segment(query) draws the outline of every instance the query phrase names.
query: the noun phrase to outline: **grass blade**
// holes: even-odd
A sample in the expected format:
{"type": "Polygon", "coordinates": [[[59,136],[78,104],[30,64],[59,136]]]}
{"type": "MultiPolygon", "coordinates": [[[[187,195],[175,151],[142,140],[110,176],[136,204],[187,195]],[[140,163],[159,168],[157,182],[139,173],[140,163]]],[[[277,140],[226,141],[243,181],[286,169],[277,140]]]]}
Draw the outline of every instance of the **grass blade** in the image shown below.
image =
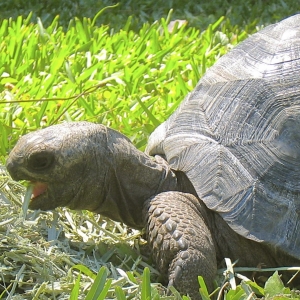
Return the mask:
{"type": "Polygon", "coordinates": [[[85,300],[93,300],[98,299],[96,300],[105,299],[106,294],[111,284],[111,279],[107,281],[108,272],[107,268],[103,266],[104,267],[101,267],[95,279],[93,284],[86,297],[85,300]]]}
{"type": "Polygon", "coordinates": [[[79,274],[77,278],[73,288],[70,295],[70,300],[77,300],[79,295],[80,285],[81,274],[79,274]]]}
{"type": "Polygon", "coordinates": [[[143,272],[142,280],[141,295],[141,300],[150,300],[151,298],[151,293],[150,276],[150,271],[148,267],[146,267],[143,272]]]}

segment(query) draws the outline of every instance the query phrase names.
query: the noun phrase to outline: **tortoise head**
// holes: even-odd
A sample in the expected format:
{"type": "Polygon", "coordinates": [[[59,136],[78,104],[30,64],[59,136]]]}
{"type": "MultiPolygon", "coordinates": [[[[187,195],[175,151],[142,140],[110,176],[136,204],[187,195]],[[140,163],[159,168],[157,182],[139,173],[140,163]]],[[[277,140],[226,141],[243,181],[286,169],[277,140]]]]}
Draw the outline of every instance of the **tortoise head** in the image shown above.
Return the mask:
{"type": "Polygon", "coordinates": [[[34,132],[28,134],[22,137],[11,152],[7,161],[7,168],[9,172],[14,180],[25,180],[30,182],[33,186],[33,194],[28,208],[35,209],[49,210],[61,206],[67,206],[71,208],[82,209],[91,209],[92,201],[84,201],[88,198],[93,197],[93,189],[88,189],[88,182],[94,183],[96,175],[99,183],[98,190],[98,201],[101,194],[105,175],[109,167],[108,160],[109,152],[106,146],[106,127],[85,122],[76,122],[56,125],[34,132]],[[97,160],[94,156],[93,146],[97,142],[97,160]],[[102,162],[101,166],[96,162],[102,162]]]}
{"type": "Polygon", "coordinates": [[[78,210],[84,209],[100,213],[114,220],[123,222],[135,228],[143,228],[142,210],[144,202],[152,196],[160,192],[177,189],[177,178],[168,165],[164,160],[158,162],[144,153],[136,149],[129,139],[120,133],[102,125],[85,122],[75,122],[55,125],[26,135],[19,140],[9,156],[7,162],[7,168],[13,179],[30,181],[33,186],[32,198],[29,204],[30,209],[50,210],[60,206],[64,206],[78,210]]]}

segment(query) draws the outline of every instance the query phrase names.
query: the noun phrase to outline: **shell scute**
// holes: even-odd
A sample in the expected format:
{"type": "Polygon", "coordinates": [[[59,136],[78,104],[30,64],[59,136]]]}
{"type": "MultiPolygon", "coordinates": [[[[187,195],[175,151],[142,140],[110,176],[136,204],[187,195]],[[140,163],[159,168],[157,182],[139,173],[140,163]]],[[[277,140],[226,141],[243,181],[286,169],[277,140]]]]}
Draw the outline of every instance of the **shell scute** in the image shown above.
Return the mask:
{"type": "Polygon", "coordinates": [[[214,66],[210,68],[199,82],[193,92],[188,95],[169,119],[155,130],[151,137],[146,151],[152,155],[163,155],[167,160],[173,169],[185,172],[195,188],[198,195],[209,208],[219,213],[233,230],[248,238],[272,245],[295,257],[300,259],[299,209],[300,203],[300,15],[296,15],[278,23],[269,26],[245,40],[218,61],[214,66]]]}

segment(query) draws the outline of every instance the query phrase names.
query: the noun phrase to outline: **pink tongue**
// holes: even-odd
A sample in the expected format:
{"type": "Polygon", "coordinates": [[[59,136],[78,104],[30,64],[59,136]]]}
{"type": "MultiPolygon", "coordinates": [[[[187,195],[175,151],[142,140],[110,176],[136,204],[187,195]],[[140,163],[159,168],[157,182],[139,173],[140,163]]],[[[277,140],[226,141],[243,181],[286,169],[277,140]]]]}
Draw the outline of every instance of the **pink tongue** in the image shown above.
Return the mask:
{"type": "Polygon", "coordinates": [[[44,193],[47,189],[48,185],[45,183],[39,182],[35,182],[33,186],[32,196],[32,200],[33,199],[38,196],[44,193]]]}

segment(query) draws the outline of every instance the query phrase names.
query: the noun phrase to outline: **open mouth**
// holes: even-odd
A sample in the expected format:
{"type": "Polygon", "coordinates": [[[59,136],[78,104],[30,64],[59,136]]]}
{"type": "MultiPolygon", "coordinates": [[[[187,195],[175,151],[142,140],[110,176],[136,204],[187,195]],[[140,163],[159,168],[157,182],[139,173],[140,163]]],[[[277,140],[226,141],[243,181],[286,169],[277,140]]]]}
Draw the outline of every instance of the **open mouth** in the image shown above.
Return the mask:
{"type": "Polygon", "coordinates": [[[29,207],[31,207],[34,202],[35,201],[42,195],[47,192],[48,184],[41,182],[37,181],[33,182],[34,181],[29,181],[22,206],[23,214],[25,218],[26,216],[28,208],[29,207]]]}
{"type": "Polygon", "coordinates": [[[32,190],[32,192],[30,200],[33,201],[39,196],[43,194],[47,191],[48,185],[48,184],[41,182],[31,182],[32,190]]]}
{"type": "Polygon", "coordinates": [[[37,182],[30,181],[28,186],[26,192],[22,206],[22,210],[25,217],[29,206],[30,208],[34,202],[35,201],[42,195],[47,192],[48,184],[41,182],[35,181],[37,182]]]}

